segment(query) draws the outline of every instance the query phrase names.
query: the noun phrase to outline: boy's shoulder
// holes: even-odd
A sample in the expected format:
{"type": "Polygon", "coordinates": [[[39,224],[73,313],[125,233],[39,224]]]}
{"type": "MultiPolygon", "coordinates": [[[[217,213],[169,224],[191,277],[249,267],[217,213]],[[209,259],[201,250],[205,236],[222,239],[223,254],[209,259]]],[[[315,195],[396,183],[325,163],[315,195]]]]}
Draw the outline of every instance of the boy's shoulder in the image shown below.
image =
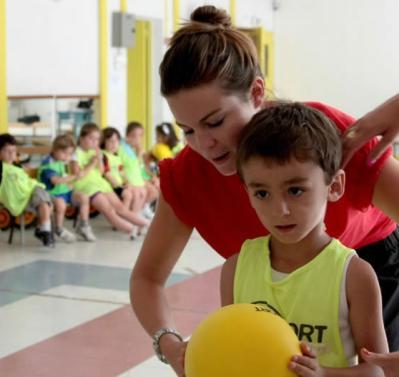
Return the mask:
{"type": "Polygon", "coordinates": [[[128,157],[133,158],[137,158],[136,154],[134,150],[126,141],[127,140],[122,139],[120,145],[119,151],[117,152],[121,152],[122,158],[125,154],[128,157]]]}
{"type": "Polygon", "coordinates": [[[47,165],[55,161],[52,157],[51,155],[46,155],[46,157],[45,155],[41,161],[41,165],[47,165]]]}

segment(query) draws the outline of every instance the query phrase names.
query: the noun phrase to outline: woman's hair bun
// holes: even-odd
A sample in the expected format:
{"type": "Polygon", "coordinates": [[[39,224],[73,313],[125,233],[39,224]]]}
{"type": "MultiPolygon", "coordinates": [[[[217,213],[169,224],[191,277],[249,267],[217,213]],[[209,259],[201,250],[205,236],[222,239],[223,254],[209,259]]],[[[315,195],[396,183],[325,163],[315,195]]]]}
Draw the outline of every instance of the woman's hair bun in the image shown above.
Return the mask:
{"type": "Polygon", "coordinates": [[[231,22],[231,18],[225,10],[216,8],[215,6],[208,5],[206,6],[202,6],[195,9],[192,13],[190,17],[192,21],[214,25],[218,25],[227,28],[232,26],[231,22]]]}

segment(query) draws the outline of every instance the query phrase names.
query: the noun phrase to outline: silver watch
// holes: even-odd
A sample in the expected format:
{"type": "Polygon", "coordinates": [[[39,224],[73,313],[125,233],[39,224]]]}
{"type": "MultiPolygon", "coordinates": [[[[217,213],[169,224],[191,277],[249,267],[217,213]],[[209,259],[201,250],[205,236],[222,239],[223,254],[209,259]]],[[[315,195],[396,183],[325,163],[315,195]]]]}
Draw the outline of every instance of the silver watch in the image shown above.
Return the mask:
{"type": "Polygon", "coordinates": [[[160,349],[160,344],[159,346],[160,339],[163,335],[167,334],[171,334],[175,336],[181,341],[183,341],[183,339],[179,332],[175,329],[171,328],[161,328],[156,332],[152,338],[153,342],[153,348],[155,353],[159,360],[167,364],[169,364],[167,359],[166,358],[162,353],[160,349]]]}

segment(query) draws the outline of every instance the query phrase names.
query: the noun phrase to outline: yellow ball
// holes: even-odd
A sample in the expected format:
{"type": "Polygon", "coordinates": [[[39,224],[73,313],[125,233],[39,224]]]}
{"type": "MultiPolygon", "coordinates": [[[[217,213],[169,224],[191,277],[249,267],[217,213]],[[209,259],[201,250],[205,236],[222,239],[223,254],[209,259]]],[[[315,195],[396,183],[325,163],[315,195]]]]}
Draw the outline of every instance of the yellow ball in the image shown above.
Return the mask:
{"type": "Polygon", "coordinates": [[[189,341],[185,356],[185,369],[186,377],[252,377],[259,376],[282,377],[291,377],[296,375],[287,368],[291,357],[296,354],[301,354],[297,337],[287,322],[277,315],[272,313],[264,306],[256,304],[234,304],[222,308],[212,313],[196,328],[189,341]]]}

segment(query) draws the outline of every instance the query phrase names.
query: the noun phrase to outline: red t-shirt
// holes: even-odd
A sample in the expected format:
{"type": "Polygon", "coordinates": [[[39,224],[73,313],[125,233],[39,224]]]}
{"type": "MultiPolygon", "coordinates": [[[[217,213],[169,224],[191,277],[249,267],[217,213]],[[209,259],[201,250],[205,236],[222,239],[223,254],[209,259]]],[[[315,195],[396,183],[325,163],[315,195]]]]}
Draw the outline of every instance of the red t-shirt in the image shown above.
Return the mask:
{"type": "MultiPolygon", "coordinates": [[[[167,159],[160,162],[161,186],[162,194],[182,222],[197,229],[201,235],[219,254],[226,258],[238,252],[244,240],[265,235],[269,233],[260,222],[250,204],[248,196],[237,174],[230,176],[223,176],[208,162],[187,146],[175,159],[167,159]]],[[[372,205],[373,189],[386,160],[392,154],[392,150],[387,151],[372,167],[367,166],[367,154],[377,142],[375,138],[357,152],[345,169],[346,173],[346,183],[345,194],[339,201],[328,204],[325,220],[327,232],[347,246],[355,249],[385,238],[395,230],[397,224],[372,205]]],[[[320,103],[311,102],[307,104],[321,111],[332,120],[341,132],[353,123],[354,119],[338,110],[320,103]]]]}

